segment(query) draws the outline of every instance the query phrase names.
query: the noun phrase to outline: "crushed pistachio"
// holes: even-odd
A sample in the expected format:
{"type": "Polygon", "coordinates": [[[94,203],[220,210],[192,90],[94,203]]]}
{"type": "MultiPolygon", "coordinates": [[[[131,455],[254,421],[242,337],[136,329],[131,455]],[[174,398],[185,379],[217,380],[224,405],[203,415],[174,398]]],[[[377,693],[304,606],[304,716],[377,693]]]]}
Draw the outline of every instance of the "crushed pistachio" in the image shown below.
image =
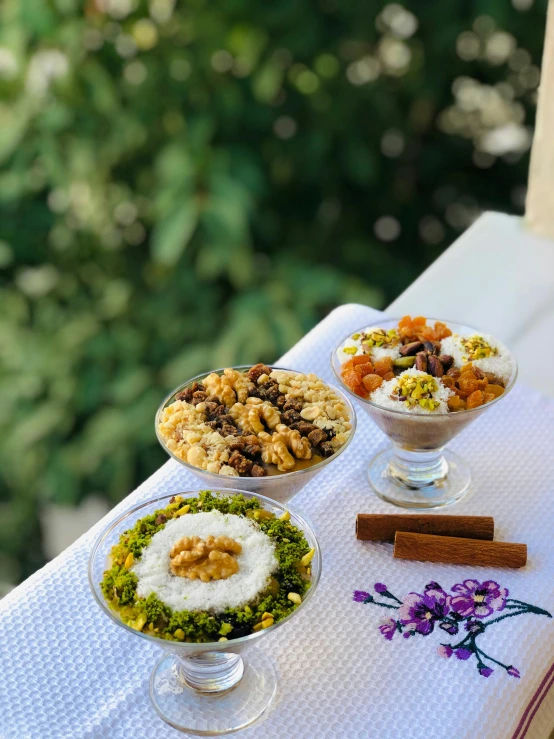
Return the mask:
{"type": "Polygon", "coordinates": [[[462,342],[463,347],[467,353],[469,360],[483,359],[487,357],[498,355],[498,349],[492,346],[480,336],[474,336],[462,342]]]}
{"type": "Polygon", "coordinates": [[[291,589],[304,596],[311,584],[301,563],[306,558],[311,558],[311,550],[302,531],[290,522],[290,517],[281,519],[261,508],[257,498],[246,499],[241,495],[228,496],[206,490],[194,497],[175,496],[174,502],[137,521],[134,526],[123,533],[111,553],[111,567],[104,574],[101,589],[111,608],[131,627],[138,630],[148,629],[151,634],[163,639],[173,641],[204,642],[237,638],[267,627],[289,615],[295,606],[287,596],[291,589]],[[165,527],[165,522],[180,515],[185,507],[190,514],[213,510],[256,519],[260,529],[273,540],[279,568],[272,578],[266,591],[261,594],[255,603],[238,608],[229,608],[215,615],[207,611],[174,611],[152,594],[145,598],[137,596],[138,577],[123,564],[131,552],[135,561],[140,559],[143,550],[150,542],[153,535],[165,527]],[[163,520],[158,516],[163,513],[163,520]]]}
{"type": "Polygon", "coordinates": [[[380,347],[385,346],[389,347],[394,346],[399,343],[398,333],[396,329],[391,329],[387,331],[383,329],[377,329],[367,334],[365,333],[361,334],[362,338],[362,344],[369,347],[380,347]]]}
{"type": "Polygon", "coordinates": [[[360,338],[361,334],[360,333],[356,333],[352,335],[352,339],[354,340],[358,340],[360,338]]]}
{"type": "Polygon", "coordinates": [[[408,376],[400,378],[396,390],[397,399],[402,400],[407,407],[411,407],[418,405],[423,408],[433,411],[440,406],[440,402],[432,398],[432,394],[438,390],[437,382],[430,374],[418,376],[408,376]]]}
{"type": "Polygon", "coordinates": [[[343,349],[344,353],[346,353],[351,355],[355,355],[357,352],[357,347],[346,347],[343,349]]]}

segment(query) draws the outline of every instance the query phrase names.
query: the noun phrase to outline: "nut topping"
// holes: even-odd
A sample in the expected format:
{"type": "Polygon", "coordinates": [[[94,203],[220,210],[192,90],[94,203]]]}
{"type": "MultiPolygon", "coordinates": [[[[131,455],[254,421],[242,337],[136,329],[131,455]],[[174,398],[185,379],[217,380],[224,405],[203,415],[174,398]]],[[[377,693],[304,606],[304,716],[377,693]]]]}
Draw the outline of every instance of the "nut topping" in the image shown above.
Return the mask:
{"type": "Polygon", "coordinates": [[[425,372],[427,372],[428,363],[427,358],[427,352],[418,352],[416,355],[416,369],[425,372]]]}
{"type": "Polygon", "coordinates": [[[416,341],[407,344],[401,347],[399,351],[401,356],[408,356],[417,354],[423,347],[423,343],[420,341],[416,341]]]}
{"type": "Polygon", "coordinates": [[[226,579],[239,571],[239,565],[234,555],[240,554],[242,550],[242,545],[229,537],[223,536],[215,538],[210,535],[204,540],[197,536],[181,538],[170,550],[170,568],[173,574],[193,580],[199,579],[203,582],[214,580],[226,579]]]}
{"type": "Polygon", "coordinates": [[[427,359],[428,367],[428,371],[431,376],[438,378],[444,376],[444,368],[440,360],[437,356],[430,354],[427,359]]]}

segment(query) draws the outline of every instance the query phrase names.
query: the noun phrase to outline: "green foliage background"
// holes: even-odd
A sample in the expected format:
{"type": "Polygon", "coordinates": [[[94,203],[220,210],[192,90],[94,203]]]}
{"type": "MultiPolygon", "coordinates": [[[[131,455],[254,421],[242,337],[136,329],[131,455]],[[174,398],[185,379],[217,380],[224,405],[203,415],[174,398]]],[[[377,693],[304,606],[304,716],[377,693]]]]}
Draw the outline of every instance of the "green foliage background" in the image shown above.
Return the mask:
{"type": "Polygon", "coordinates": [[[394,4],[329,0],[187,0],[87,0],[4,0],[0,7],[0,536],[0,580],[14,584],[42,564],[40,510],[48,501],[75,505],[92,492],[116,502],[165,460],[153,434],[153,414],[163,394],[187,377],[218,365],[276,359],[334,306],[354,300],[382,308],[414,279],[484,208],[522,211],[547,0],[484,0],[394,4]]]}

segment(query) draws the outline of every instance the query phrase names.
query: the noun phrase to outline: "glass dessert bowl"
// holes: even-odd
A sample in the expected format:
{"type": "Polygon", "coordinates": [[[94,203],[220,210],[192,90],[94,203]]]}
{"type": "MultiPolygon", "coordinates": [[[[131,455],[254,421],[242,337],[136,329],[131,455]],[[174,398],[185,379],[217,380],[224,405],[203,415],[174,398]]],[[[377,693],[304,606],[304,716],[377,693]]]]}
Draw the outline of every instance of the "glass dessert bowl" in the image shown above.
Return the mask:
{"type": "Polygon", "coordinates": [[[387,320],[351,333],[334,350],[331,357],[332,368],[341,385],[358,400],[374,422],[393,441],[390,446],[371,460],[368,469],[369,483],[379,497],[396,505],[409,508],[433,508],[455,503],[469,490],[471,476],[467,464],[456,454],[445,448],[449,441],[490,407],[504,398],[514,385],[517,374],[517,365],[512,355],[501,342],[468,326],[451,322],[447,324],[428,319],[436,325],[427,325],[426,319],[407,317],[400,320],[387,320]]]}
{"type": "Polygon", "coordinates": [[[202,481],[209,488],[242,488],[284,503],[291,498],[327,465],[333,462],[344,452],[354,435],[356,424],[355,410],[346,395],[312,374],[305,375],[292,370],[262,365],[249,365],[216,370],[197,376],[179,386],[163,401],[156,415],[155,427],[158,440],[167,453],[202,481]]]}
{"type": "Polygon", "coordinates": [[[205,491],[162,496],[137,505],[115,519],[99,534],[90,556],[88,573],[91,590],[99,606],[114,622],[136,636],[162,648],[165,652],[153,669],[150,680],[150,697],[159,716],[174,728],[190,734],[208,736],[226,734],[249,726],[266,712],[274,699],[277,683],[272,661],[263,650],[255,649],[260,639],[288,622],[313,596],[322,570],[319,545],[310,526],[300,515],[272,500],[243,491],[227,489],[219,492],[205,491]],[[218,549],[233,553],[199,557],[194,548],[211,542],[206,529],[217,535],[210,544],[224,543],[218,549]],[[226,563],[235,557],[235,566],[231,574],[223,568],[214,574],[213,567],[226,563]],[[197,604],[194,609],[176,611],[175,600],[197,604]],[[201,537],[179,537],[196,531],[201,537]],[[257,575],[262,588],[255,596],[257,575]],[[210,610],[197,608],[202,603],[211,604],[210,610]],[[298,592],[285,592],[292,587],[298,592]]]}

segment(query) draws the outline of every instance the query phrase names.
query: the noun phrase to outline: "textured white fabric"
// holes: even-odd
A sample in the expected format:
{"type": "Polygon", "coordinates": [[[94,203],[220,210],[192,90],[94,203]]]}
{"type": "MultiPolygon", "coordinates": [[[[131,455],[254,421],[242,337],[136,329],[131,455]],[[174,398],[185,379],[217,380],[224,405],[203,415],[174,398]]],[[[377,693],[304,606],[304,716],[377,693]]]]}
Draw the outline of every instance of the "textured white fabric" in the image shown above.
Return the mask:
{"type": "MultiPolygon", "coordinates": [[[[367,485],[365,470],[368,459],[387,441],[362,410],[355,439],[338,462],[327,467],[291,503],[309,517],[321,541],[324,559],[322,579],[310,606],[260,644],[274,658],[280,678],[278,702],[265,721],[243,733],[251,739],[461,739],[510,739],[554,659],[554,620],[531,614],[508,619],[483,635],[485,651],[503,662],[517,666],[523,676],[517,681],[498,668],[488,680],[478,675],[474,662],[438,658],[436,646],[450,638],[437,628],[430,636],[386,641],[377,629],[385,610],[351,601],[353,589],[371,591],[374,582],[384,582],[399,597],[435,579],[446,589],[466,578],[494,579],[510,589],[511,596],[554,612],[554,402],[519,385],[513,392],[466,429],[451,445],[472,465],[473,493],[448,512],[495,515],[498,539],[526,542],[529,546],[529,565],[518,571],[393,561],[392,545],[357,542],[354,535],[355,513],[398,510],[376,499],[367,485]]],[[[0,738],[5,739],[161,739],[181,736],[158,718],[148,698],[148,678],[160,651],[116,626],[101,612],[89,593],[86,570],[91,543],[107,520],[134,502],[165,493],[198,488],[198,482],[174,461],[168,462],[86,535],[0,602],[0,738]]],[[[315,372],[332,382],[329,358],[332,348],[345,334],[378,318],[375,311],[351,304],[335,310],[280,361],[280,365],[315,372]]],[[[554,725],[554,702],[547,697],[525,737],[545,739],[554,725]]]]}

